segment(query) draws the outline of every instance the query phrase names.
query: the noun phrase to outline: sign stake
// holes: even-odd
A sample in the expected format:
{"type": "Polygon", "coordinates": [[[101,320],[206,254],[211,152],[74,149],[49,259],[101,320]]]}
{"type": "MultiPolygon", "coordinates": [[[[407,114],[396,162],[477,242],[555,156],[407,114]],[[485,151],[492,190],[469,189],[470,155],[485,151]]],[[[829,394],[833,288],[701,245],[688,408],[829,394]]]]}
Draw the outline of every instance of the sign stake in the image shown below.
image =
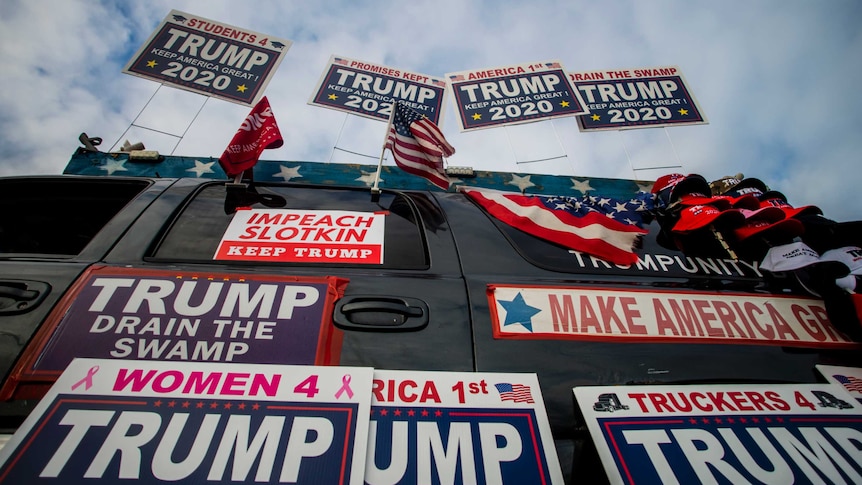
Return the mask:
{"type": "Polygon", "coordinates": [[[381,173],[383,160],[388,143],[389,133],[392,128],[395,112],[395,108],[393,105],[389,118],[385,132],[384,142],[382,147],[374,180],[371,190],[372,202],[378,202],[381,191],[378,186],[381,173]]]}

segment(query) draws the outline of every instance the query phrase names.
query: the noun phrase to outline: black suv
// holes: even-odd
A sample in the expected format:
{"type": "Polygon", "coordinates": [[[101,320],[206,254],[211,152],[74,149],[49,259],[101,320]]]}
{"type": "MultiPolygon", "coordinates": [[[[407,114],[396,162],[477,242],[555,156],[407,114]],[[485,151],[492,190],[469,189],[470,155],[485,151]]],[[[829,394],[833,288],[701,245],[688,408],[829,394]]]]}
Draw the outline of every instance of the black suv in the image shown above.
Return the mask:
{"type": "MultiPolygon", "coordinates": [[[[0,424],[6,434],[14,431],[56,375],[63,360],[50,354],[108,358],[227,359],[227,351],[173,352],[170,332],[127,328],[113,355],[94,355],[85,333],[64,332],[77,296],[96,275],[144,275],[257,280],[335,278],[331,315],[325,315],[326,345],[321,345],[311,362],[392,369],[537,373],[564,475],[603,480],[585,426],[576,420],[572,390],[575,386],[668,383],[783,383],[816,382],[815,364],[862,365],[857,346],[831,334],[827,339],[823,314],[816,314],[817,300],[802,299],[800,323],[819,329],[806,339],[741,338],[746,325],[727,325],[726,314],[696,306],[707,321],[676,335],[666,327],[660,336],[617,335],[625,319],[620,311],[632,298],[669,297],[694,301],[724,298],[732,310],[735,299],[794,298],[795,289],[777,287],[758,271],[757,262],[691,257],[657,244],[658,224],[649,225],[637,265],[614,265],[521,232],[489,215],[462,193],[440,191],[386,167],[379,199],[371,198],[364,175],[375,168],[300,162],[260,162],[255,169],[255,195],[232,204],[224,178],[192,178],[194,163],[218,167],[214,162],[171,156],[158,163],[134,163],[117,155],[79,152],[72,157],[65,175],[0,178],[0,374],[4,379],[0,424]],[[277,262],[212,259],[225,231],[242,205],[254,208],[282,207],[314,211],[352,211],[386,214],[383,262],[374,264],[277,262]],[[521,291],[554,293],[553,315],[539,316],[569,329],[571,335],[550,332],[524,336],[525,325],[506,321],[500,302],[521,291]],[[576,306],[580,295],[594,295],[606,305],[590,317],[576,306]],[[585,330],[577,321],[604,316],[614,321],[585,330]]],[[[632,180],[591,180],[596,193],[627,198],[644,187],[632,180]]],[[[482,172],[462,183],[515,190],[509,182],[529,175],[482,172]]],[[[571,177],[532,176],[533,191],[571,191],[571,177]]],[[[637,317],[644,323],[662,317],[641,312],[637,317]]],[[[272,360],[282,362],[291,358],[276,353],[272,360]]],[[[610,396],[603,405],[618,405],[610,396]]]]}

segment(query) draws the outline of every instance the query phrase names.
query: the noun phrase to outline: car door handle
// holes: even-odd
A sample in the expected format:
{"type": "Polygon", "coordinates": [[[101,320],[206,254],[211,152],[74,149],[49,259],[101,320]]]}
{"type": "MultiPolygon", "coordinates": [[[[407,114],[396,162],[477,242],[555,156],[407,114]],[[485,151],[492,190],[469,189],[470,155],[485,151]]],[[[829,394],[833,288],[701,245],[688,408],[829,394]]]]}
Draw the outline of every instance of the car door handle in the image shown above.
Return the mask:
{"type": "Polygon", "coordinates": [[[422,330],[428,323],[428,305],[423,301],[415,298],[382,296],[378,295],[352,295],[340,299],[335,306],[333,320],[336,327],[346,330],[388,332],[402,332],[422,330]]]}
{"type": "Polygon", "coordinates": [[[50,290],[50,286],[45,282],[21,280],[0,280],[0,314],[13,314],[26,312],[33,308],[41,302],[50,290]]]}

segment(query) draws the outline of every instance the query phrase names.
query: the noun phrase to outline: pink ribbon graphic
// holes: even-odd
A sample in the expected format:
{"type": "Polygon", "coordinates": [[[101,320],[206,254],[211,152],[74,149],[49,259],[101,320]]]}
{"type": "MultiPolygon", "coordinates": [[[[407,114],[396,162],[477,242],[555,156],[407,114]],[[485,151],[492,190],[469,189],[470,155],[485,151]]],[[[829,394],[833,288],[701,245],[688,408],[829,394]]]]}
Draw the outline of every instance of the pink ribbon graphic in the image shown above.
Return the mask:
{"type": "Polygon", "coordinates": [[[354,393],[350,387],[351,378],[350,374],[345,374],[342,378],[342,385],[340,389],[336,393],[334,398],[339,399],[342,393],[347,393],[348,398],[353,398],[354,393]]]}
{"type": "Polygon", "coordinates": [[[87,371],[87,375],[82,379],[72,385],[71,390],[75,390],[83,384],[85,386],[85,390],[89,390],[93,384],[93,377],[99,370],[99,366],[97,365],[92,367],[87,371]]]}

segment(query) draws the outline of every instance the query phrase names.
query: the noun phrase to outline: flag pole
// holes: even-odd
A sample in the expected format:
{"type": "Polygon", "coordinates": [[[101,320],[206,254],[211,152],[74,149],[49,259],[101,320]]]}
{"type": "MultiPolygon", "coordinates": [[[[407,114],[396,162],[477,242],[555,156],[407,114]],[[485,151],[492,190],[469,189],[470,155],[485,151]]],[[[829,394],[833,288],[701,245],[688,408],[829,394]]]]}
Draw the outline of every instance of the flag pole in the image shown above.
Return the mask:
{"type": "Polygon", "coordinates": [[[720,231],[717,230],[714,225],[710,224],[709,228],[722,247],[728,254],[733,260],[737,260],[738,258],[735,252],[729,245],[724,238],[720,231]]]}
{"type": "Polygon", "coordinates": [[[398,101],[396,101],[392,104],[392,108],[385,132],[385,136],[373,184],[371,190],[372,202],[378,202],[381,191],[378,186],[381,173],[383,160],[388,143],[389,134],[392,128],[392,126],[398,101]]]}

